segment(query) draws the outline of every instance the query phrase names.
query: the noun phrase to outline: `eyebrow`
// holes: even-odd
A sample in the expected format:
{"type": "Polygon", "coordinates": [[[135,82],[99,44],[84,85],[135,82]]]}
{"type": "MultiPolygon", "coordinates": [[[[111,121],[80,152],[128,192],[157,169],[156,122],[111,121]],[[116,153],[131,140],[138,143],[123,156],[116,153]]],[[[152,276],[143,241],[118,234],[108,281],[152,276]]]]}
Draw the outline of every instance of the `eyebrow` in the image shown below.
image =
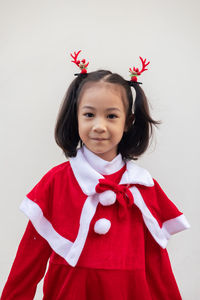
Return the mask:
{"type": "MultiPolygon", "coordinates": [[[[111,107],[106,109],[108,111],[114,110],[121,111],[121,110],[115,107],[111,107]]],[[[91,106],[83,106],[82,109],[88,108],[86,109],[91,109],[95,110],[95,108],[91,106]]]]}

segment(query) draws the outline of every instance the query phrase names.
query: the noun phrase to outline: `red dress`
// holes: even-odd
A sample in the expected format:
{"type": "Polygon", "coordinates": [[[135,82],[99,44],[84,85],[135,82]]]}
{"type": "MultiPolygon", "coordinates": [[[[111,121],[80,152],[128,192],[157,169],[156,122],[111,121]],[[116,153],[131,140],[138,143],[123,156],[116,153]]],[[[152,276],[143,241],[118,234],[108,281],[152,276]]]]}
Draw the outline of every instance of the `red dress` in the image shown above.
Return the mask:
{"type": "MultiPolygon", "coordinates": [[[[35,291],[38,283],[44,275],[47,263],[50,257],[49,267],[44,279],[44,295],[43,300],[125,300],[180,300],[181,298],[172,270],[168,255],[167,250],[160,246],[152,232],[146,227],[147,221],[143,217],[144,212],[139,209],[133,202],[128,205],[118,200],[114,204],[105,206],[98,203],[94,215],[91,219],[85,243],[75,266],[69,264],[65,255],[60,249],[54,247],[54,242],[48,238],[43,238],[41,234],[45,236],[46,232],[38,233],[30,221],[19,247],[16,257],[2,295],[1,300],[29,300],[34,298],[35,291]],[[111,221],[111,226],[106,234],[99,234],[94,231],[95,224],[101,217],[111,221]]],[[[51,220],[51,224],[56,231],[61,233],[63,237],[68,237],[72,243],[76,240],[76,236],[80,234],[80,226],[76,224],[76,217],[81,220],[83,208],[79,210],[76,200],[73,209],[74,215],[69,213],[66,205],[66,212],[57,221],[52,212],[59,209],[60,203],[55,207],[44,207],[41,195],[40,206],[47,220],[51,220]],[[66,215],[73,220],[67,224],[70,228],[63,226],[66,215]]],[[[36,190],[39,191],[40,186],[44,186],[44,179],[47,186],[51,182],[50,191],[46,189],[42,198],[51,198],[55,191],[62,189],[60,184],[55,179],[55,173],[64,180],[63,174],[72,180],[73,191],[72,195],[68,186],[69,199],[74,198],[79,200],[83,204],[86,200],[86,196],[77,185],[77,181],[68,162],[53,168],[53,185],[48,175],[44,177],[27,196],[34,201],[38,201],[36,190]]],[[[141,194],[147,203],[152,191],[154,194],[156,187],[159,199],[164,201],[166,196],[154,179],[154,187],[152,188],[137,184],[141,194]]],[[[112,174],[107,175],[103,174],[104,178],[115,185],[119,185],[121,179],[126,170],[126,164],[121,168],[112,174]]],[[[157,217],[155,207],[152,205],[151,212],[157,219],[159,223],[166,218],[166,213],[157,217]]],[[[49,206],[53,206],[53,201],[48,201],[49,206]]],[[[65,247],[71,247],[70,241],[65,247]]],[[[119,192],[117,197],[123,194],[119,192]]],[[[173,203],[171,208],[174,212],[173,203]]]]}

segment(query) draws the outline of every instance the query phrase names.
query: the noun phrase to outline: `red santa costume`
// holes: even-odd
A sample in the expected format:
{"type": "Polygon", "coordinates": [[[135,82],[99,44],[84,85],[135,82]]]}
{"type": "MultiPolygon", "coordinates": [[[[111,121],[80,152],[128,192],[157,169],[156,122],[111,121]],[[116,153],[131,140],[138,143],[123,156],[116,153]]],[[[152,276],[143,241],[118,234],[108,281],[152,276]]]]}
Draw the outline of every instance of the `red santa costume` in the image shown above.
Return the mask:
{"type": "Polygon", "coordinates": [[[44,279],[44,295],[43,300],[101,300],[177,300],[181,298],[173,273],[166,248],[167,242],[171,235],[190,227],[185,217],[168,198],[159,185],[151,176],[148,171],[138,166],[131,160],[123,160],[120,153],[111,161],[105,161],[84,146],[78,149],[76,156],[48,171],[30,192],[26,196],[20,207],[30,220],[24,235],[19,246],[16,257],[2,295],[1,300],[29,300],[34,298],[37,285],[44,275],[48,260],[49,260],[49,267],[44,279]]]}

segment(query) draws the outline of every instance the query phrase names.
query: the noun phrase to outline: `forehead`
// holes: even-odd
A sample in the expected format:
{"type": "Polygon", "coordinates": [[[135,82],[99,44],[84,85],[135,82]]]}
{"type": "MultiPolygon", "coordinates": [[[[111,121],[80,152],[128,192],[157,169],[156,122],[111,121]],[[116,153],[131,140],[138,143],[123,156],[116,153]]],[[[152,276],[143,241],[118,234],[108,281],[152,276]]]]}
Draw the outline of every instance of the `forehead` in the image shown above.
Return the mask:
{"type": "Polygon", "coordinates": [[[126,93],[124,87],[118,84],[113,84],[108,82],[100,81],[98,82],[87,82],[83,87],[79,95],[78,104],[82,106],[83,105],[87,102],[92,102],[95,104],[99,100],[102,105],[105,104],[109,105],[110,104],[114,104],[120,106],[124,106],[125,110],[127,108],[128,102],[126,95],[126,93]]]}

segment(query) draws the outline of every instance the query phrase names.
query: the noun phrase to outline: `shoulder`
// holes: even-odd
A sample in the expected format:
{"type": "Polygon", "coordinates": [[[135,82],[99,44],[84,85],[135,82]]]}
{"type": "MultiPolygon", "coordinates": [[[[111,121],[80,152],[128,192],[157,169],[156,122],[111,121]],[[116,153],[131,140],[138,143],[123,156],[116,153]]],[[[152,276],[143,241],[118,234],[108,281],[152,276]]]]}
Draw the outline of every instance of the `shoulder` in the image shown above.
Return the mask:
{"type": "Polygon", "coordinates": [[[159,183],[158,182],[150,172],[145,168],[136,163],[132,160],[127,160],[126,165],[126,167],[128,174],[129,177],[132,182],[133,183],[139,186],[145,190],[148,191],[154,191],[159,192],[163,191],[159,183]]]}
{"type": "Polygon", "coordinates": [[[65,161],[67,162],[62,163],[51,168],[42,176],[40,178],[32,189],[27,195],[29,195],[36,191],[46,190],[50,188],[54,183],[61,180],[65,177],[69,177],[69,173],[70,167],[69,161],[65,161]]]}
{"type": "Polygon", "coordinates": [[[152,178],[153,182],[153,185],[151,186],[137,186],[146,204],[148,204],[149,207],[156,207],[157,210],[158,208],[159,206],[160,208],[161,209],[165,209],[165,205],[168,209],[169,203],[173,203],[171,201],[158,182],[155,178],[152,178]]]}
{"type": "Polygon", "coordinates": [[[70,164],[69,161],[65,161],[67,162],[64,162],[58,165],[54,166],[50,169],[49,169],[45,175],[48,174],[50,176],[55,176],[61,174],[70,168],[70,164]]]}
{"type": "Polygon", "coordinates": [[[61,176],[64,176],[67,171],[68,173],[70,169],[71,169],[69,161],[65,161],[67,162],[64,162],[58,165],[54,166],[47,171],[41,178],[41,180],[46,181],[46,180],[50,181],[61,176]]]}
{"type": "Polygon", "coordinates": [[[126,165],[126,167],[129,179],[131,183],[141,185],[146,187],[150,187],[154,186],[154,181],[152,176],[148,170],[142,167],[137,164],[132,160],[127,160],[126,165]]]}

